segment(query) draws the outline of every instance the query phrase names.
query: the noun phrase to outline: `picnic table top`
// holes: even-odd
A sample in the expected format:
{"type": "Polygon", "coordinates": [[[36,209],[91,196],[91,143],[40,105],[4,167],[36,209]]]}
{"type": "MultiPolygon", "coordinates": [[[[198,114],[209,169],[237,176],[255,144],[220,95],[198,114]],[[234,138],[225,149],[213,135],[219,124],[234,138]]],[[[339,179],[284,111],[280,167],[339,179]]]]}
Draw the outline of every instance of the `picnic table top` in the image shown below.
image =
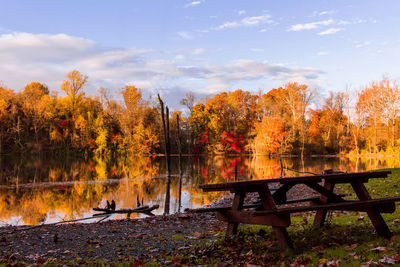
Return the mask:
{"type": "Polygon", "coordinates": [[[270,183],[279,183],[283,184],[288,183],[298,183],[315,182],[319,182],[323,179],[331,181],[337,183],[349,183],[355,179],[367,180],[370,178],[385,178],[389,174],[391,174],[391,171],[370,171],[368,172],[340,173],[305,176],[291,177],[277,178],[257,180],[223,183],[213,184],[208,184],[200,185],[200,188],[204,191],[221,191],[239,188],[253,187],[262,185],[266,185],[270,183]]]}

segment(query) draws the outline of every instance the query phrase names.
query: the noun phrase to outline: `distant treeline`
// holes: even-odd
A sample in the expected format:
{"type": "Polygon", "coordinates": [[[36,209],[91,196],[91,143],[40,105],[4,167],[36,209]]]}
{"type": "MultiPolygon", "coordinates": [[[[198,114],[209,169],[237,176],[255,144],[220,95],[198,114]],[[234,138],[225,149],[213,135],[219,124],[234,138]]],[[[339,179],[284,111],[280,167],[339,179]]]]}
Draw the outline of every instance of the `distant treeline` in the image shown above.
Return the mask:
{"type": "MultiPolygon", "coordinates": [[[[213,153],[288,154],[330,154],[335,153],[374,154],[379,153],[400,154],[400,142],[398,125],[400,108],[400,93],[398,84],[385,77],[381,81],[373,82],[354,94],[352,100],[349,92],[331,92],[327,98],[323,99],[319,109],[311,109],[311,102],[317,98],[317,92],[306,85],[291,81],[284,86],[265,93],[254,94],[247,91],[224,92],[195,102],[195,94],[188,92],[180,103],[188,109],[189,117],[183,117],[181,111],[175,111],[170,114],[170,121],[172,152],[176,149],[176,116],[180,115],[183,153],[213,153]]],[[[117,92],[121,101],[114,100],[108,90],[100,87],[98,96],[85,96],[83,90],[88,77],[75,70],[67,74],[67,78],[61,85],[61,90],[66,93],[66,97],[58,96],[56,92],[50,92],[46,85],[38,82],[31,82],[19,93],[0,85],[0,153],[21,152],[38,153],[36,152],[79,153],[90,156],[96,154],[102,156],[137,154],[148,155],[162,152],[163,137],[159,103],[156,98],[143,99],[141,91],[133,86],[127,86],[117,92]]]]}

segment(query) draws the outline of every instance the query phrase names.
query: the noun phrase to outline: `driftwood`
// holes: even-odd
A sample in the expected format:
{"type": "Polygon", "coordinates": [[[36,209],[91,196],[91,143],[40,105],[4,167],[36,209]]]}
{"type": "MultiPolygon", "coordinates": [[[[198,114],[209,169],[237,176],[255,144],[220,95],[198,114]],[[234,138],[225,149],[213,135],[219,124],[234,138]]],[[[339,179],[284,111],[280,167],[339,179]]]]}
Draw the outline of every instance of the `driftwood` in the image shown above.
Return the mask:
{"type": "MultiPolygon", "coordinates": [[[[99,218],[102,218],[96,223],[98,223],[108,218],[113,214],[127,214],[128,219],[129,218],[131,213],[142,213],[150,216],[154,216],[155,215],[151,212],[154,210],[160,207],[158,206],[160,205],[155,205],[151,207],[150,207],[146,205],[145,206],[141,206],[133,209],[125,209],[113,210],[109,208],[93,208],[94,211],[99,211],[104,213],[93,214],[92,217],[88,217],[84,218],[69,220],[63,220],[58,222],[52,223],[42,224],[25,227],[21,228],[13,229],[13,231],[22,231],[29,230],[41,227],[61,224],[65,223],[69,223],[82,221],[87,220],[99,218]]],[[[5,232],[0,232],[1,234],[11,232],[9,231],[3,231],[5,232]]]]}
{"type": "Polygon", "coordinates": [[[11,231],[5,230],[7,231],[0,232],[1,234],[5,233],[9,233],[18,231],[22,231],[34,229],[46,226],[51,226],[66,223],[71,223],[76,222],[93,219],[100,218],[102,218],[96,223],[98,223],[110,217],[112,215],[108,214],[96,214],[91,217],[82,218],[78,219],[68,220],[64,220],[57,222],[53,223],[49,223],[45,224],[45,223],[40,224],[27,227],[23,227],[14,229],[11,231]]]}
{"type": "Polygon", "coordinates": [[[98,215],[117,214],[127,214],[128,218],[129,218],[131,213],[142,213],[150,216],[154,216],[155,215],[151,212],[154,210],[160,207],[158,206],[160,205],[155,205],[151,206],[145,205],[146,206],[142,206],[132,209],[122,209],[114,210],[105,208],[101,208],[97,207],[98,208],[93,208],[94,211],[102,212],[104,213],[95,214],[96,216],[98,215]]]}

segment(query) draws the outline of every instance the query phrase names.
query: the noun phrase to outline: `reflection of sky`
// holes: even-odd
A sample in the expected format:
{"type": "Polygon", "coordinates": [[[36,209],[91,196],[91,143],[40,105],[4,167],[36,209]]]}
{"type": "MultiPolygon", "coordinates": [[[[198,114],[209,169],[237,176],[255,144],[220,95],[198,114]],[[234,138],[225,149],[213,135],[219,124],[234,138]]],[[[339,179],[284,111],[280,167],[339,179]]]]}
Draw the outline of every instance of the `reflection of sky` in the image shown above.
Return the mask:
{"type": "MultiPolygon", "coordinates": [[[[96,174],[89,180],[79,174],[76,180],[50,182],[46,175],[53,166],[48,167],[43,166],[40,183],[28,183],[30,175],[29,170],[22,171],[27,177],[22,176],[17,180],[25,182],[17,187],[15,183],[9,181],[15,181],[15,179],[1,179],[3,185],[0,185],[0,225],[10,224],[15,225],[47,223],[53,223],[61,221],[89,217],[96,213],[91,208],[105,206],[107,200],[115,199],[117,208],[136,208],[137,196],[147,206],[160,205],[153,214],[163,214],[165,205],[166,175],[160,175],[149,177],[142,176],[134,178],[129,178],[97,180],[96,174]]],[[[181,213],[186,208],[197,208],[210,203],[223,196],[223,192],[204,193],[198,188],[198,184],[224,182],[231,181],[233,177],[224,177],[225,173],[231,173],[232,158],[217,157],[213,158],[203,158],[198,161],[185,158],[183,171],[181,201],[181,213]],[[207,173],[202,171],[207,168],[207,173]]],[[[324,158],[306,158],[303,163],[299,158],[283,158],[283,166],[292,169],[320,173],[325,169],[332,169],[336,171],[362,171],[390,167],[400,167],[400,158],[391,158],[374,159],[324,158]]],[[[252,175],[253,179],[274,178],[280,176],[280,169],[279,158],[258,157],[254,158],[242,158],[240,162],[244,168],[244,172],[239,179],[245,179],[252,175]]],[[[170,213],[178,212],[179,206],[179,179],[174,161],[172,161],[173,173],[170,185],[170,213]]],[[[81,166],[70,167],[65,168],[74,172],[86,168],[81,166]]],[[[295,176],[300,174],[286,170],[284,176],[295,176]]],[[[108,219],[125,218],[127,215],[113,215],[108,219]]],[[[144,217],[147,215],[137,214],[132,214],[131,218],[144,217]]],[[[95,222],[101,218],[81,222],[95,222]]]]}
{"type": "Polygon", "coordinates": [[[0,223],[0,225],[4,226],[9,225],[22,225],[24,224],[21,216],[13,216],[6,221],[1,220],[0,223]]]}

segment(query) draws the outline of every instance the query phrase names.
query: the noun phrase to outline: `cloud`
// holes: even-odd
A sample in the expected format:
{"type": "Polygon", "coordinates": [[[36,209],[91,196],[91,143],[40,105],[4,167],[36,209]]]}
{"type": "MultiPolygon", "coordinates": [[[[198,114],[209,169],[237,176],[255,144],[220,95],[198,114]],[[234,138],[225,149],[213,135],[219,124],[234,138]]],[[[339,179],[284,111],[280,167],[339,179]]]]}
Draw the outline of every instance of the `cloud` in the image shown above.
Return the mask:
{"type": "Polygon", "coordinates": [[[329,54],[329,53],[325,51],[321,51],[317,53],[317,56],[324,56],[329,54]]]}
{"type": "Polygon", "coordinates": [[[242,15],[246,14],[246,11],[244,10],[241,10],[237,11],[237,13],[239,16],[242,15]]]}
{"type": "Polygon", "coordinates": [[[318,35],[329,35],[334,34],[338,32],[344,30],[341,28],[330,28],[326,30],[318,33],[318,35]]]}
{"type": "Polygon", "coordinates": [[[302,24],[296,24],[289,27],[288,31],[299,31],[315,29],[320,27],[321,26],[325,26],[333,24],[335,22],[331,19],[328,20],[320,21],[310,23],[302,24]]]}
{"type": "Polygon", "coordinates": [[[197,1],[193,1],[189,3],[188,3],[183,7],[186,8],[196,6],[201,4],[203,1],[199,0],[197,1]]]}
{"type": "Polygon", "coordinates": [[[193,39],[193,35],[187,32],[177,32],[177,35],[183,39],[188,40],[193,39]]]}
{"type": "Polygon", "coordinates": [[[235,28],[241,26],[241,24],[237,22],[226,22],[212,29],[219,30],[221,30],[229,28],[235,28]]]}
{"type": "Polygon", "coordinates": [[[54,59],[59,60],[61,55],[63,56],[63,60],[67,61],[75,57],[79,57],[87,53],[91,53],[95,45],[93,41],[87,39],[60,34],[53,35],[45,34],[17,33],[13,33],[9,34],[2,34],[0,40],[0,54],[4,60],[17,60],[22,57],[25,59],[41,61],[48,61],[54,59]]]}
{"type": "Polygon", "coordinates": [[[270,15],[266,14],[265,15],[246,17],[239,21],[229,21],[222,24],[218,26],[213,28],[215,30],[222,30],[231,28],[246,27],[252,27],[261,25],[265,24],[269,24],[273,23],[273,20],[272,20],[270,15]]]}
{"type": "Polygon", "coordinates": [[[372,43],[369,41],[365,41],[361,43],[357,43],[355,47],[358,48],[360,48],[365,47],[370,45],[372,43]]]}
{"type": "Polygon", "coordinates": [[[351,22],[343,20],[340,20],[338,23],[338,25],[347,25],[351,24],[351,22]]]}
{"type": "Polygon", "coordinates": [[[332,10],[328,10],[326,11],[322,11],[318,13],[319,16],[328,15],[328,14],[332,14],[335,12],[332,10]]]}
{"type": "Polygon", "coordinates": [[[284,83],[289,80],[316,82],[322,79],[323,72],[316,69],[285,65],[245,59],[233,61],[222,65],[217,65],[204,61],[196,61],[196,65],[185,65],[193,54],[198,55],[206,51],[202,48],[196,49],[184,55],[175,53],[162,53],[149,49],[104,49],[91,40],[62,34],[51,35],[47,34],[15,33],[0,35],[0,66],[1,80],[11,88],[16,89],[21,89],[28,83],[32,81],[39,81],[47,84],[50,90],[58,90],[67,73],[74,69],[77,69],[90,77],[85,91],[90,94],[95,94],[99,86],[115,90],[121,88],[127,84],[134,84],[143,90],[148,95],[158,93],[167,94],[177,102],[183,96],[182,92],[188,89],[205,94],[231,89],[244,81],[258,89],[267,82],[272,80],[284,83]]]}
{"type": "Polygon", "coordinates": [[[0,27],[0,33],[8,33],[12,32],[12,31],[8,29],[1,26],[0,27]]]}
{"type": "MultiPolygon", "coordinates": [[[[338,25],[342,25],[359,24],[366,23],[367,21],[368,20],[356,18],[349,21],[350,20],[341,20],[337,22],[338,25]]],[[[374,23],[378,22],[375,20],[370,21],[373,23],[374,23]]]]}
{"type": "Polygon", "coordinates": [[[319,16],[330,15],[336,12],[333,10],[323,10],[325,11],[318,12],[317,15],[319,16]]]}
{"type": "Polygon", "coordinates": [[[314,11],[312,15],[310,16],[312,17],[321,16],[333,14],[336,12],[333,10],[325,10],[323,11],[314,11]]]}
{"type": "Polygon", "coordinates": [[[196,48],[198,49],[194,49],[192,53],[192,54],[197,55],[198,55],[202,54],[206,52],[206,49],[202,48],[196,48]]]}
{"type": "Polygon", "coordinates": [[[216,92],[229,89],[236,83],[244,81],[261,81],[267,79],[285,82],[292,80],[300,81],[302,82],[319,80],[323,72],[319,70],[311,68],[295,67],[290,67],[278,64],[273,64],[266,62],[262,62],[254,60],[243,59],[232,62],[224,66],[207,67],[203,72],[204,74],[198,77],[207,80],[209,85],[199,91],[205,92],[216,93],[216,92]]]}

